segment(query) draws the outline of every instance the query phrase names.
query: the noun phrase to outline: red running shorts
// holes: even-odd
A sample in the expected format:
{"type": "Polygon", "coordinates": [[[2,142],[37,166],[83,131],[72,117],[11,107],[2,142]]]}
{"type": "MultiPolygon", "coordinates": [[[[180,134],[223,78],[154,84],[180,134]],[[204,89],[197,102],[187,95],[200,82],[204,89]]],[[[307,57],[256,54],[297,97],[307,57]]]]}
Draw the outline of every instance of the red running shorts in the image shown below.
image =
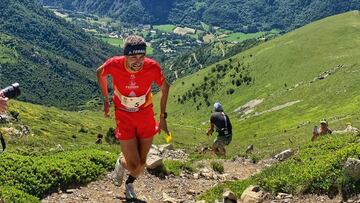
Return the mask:
{"type": "Polygon", "coordinates": [[[159,127],[155,120],[154,116],[154,112],[152,107],[147,107],[149,108],[142,109],[136,112],[129,112],[121,110],[115,109],[115,118],[117,126],[116,130],[115,135],[118,140],[129,140],[134,138],[143,139],[149,138],[154,136],[159,131],[159,127]]]}

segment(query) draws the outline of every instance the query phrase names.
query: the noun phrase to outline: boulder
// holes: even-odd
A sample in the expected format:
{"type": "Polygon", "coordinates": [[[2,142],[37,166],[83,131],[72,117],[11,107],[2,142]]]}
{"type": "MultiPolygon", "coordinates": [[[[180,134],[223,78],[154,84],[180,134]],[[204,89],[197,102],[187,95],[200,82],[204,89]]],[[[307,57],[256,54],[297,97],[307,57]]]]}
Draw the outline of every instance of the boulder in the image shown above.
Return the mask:
{"type": "Polygon", "coordinates": [[[224,203],[236,203],[237,201],[237,199],[235,195],[232,191],[229,190],[223,193],[223,199],[224,203]]]}
{"type": "Polygon", "coordinates": [[[348,158],[344,166],[344,170],[346,174],[357,181],[358,180],[360,180],[360,160],[358,159],[352,158],[348,158]]]}
{"type": "Polygon", "coordinates": [[[241,197],[241,201],[244,203],[258,203],[263,201],[264,199],[264,192],[260,190],[259,186],[254,186],[250,185],[242,194],[241,197]]]}
{"type": "Polygon", "coordinates": [[[157,146],[159,147],[159,151],[162,153],[166,150],[174,150],[174,148],[172,144],[166,144],[162,145],[157,146]]]}
{"type": "Polygon", "coordinates": [[[148,156],[146,162],[146,167],[149,169],[154,169],[161,166],[163,163],[163,158],[160,156],[153,154],[148,154],[148,156]]]}
{"type": "Polygon", "coordinates": [[[275,159],[280,160],[278,161],[282,161],[288,158],[292,155],[293,155],[293,151],[292,149],[289,149],[285,150],[280,153],[276,155],[275,154],[275,159]]]}

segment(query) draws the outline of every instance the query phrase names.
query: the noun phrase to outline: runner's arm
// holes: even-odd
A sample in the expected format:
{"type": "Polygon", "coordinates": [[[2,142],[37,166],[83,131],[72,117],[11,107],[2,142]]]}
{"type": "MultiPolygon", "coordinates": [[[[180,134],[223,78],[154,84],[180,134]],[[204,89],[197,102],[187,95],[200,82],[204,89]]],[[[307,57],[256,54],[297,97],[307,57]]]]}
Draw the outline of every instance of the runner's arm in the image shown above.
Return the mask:
{"type": "Polygon", "coordinates": [[[4,111],[6,109],[7,105],[8,98],[4,97],[2,97],[4,96],[0,94],[0,113],[4,111]]]}
{"type": "Polygon", "coordinates": [[[160,108],[160,113],[163,114],[166,112],[166,109],[168,97],[169,89],[170,87],[166,80],[165,80],[161,86],[160,88],[161,90],[160,108]]]}
{"type": "Polygon", "coordinates": [[[208,137],[210,134],[211,136],[214,131],[214,125],[211,121],[210,123],[210,127],[207,132],[208,137]]]}
{"type": "MultiPolygon", "coordinates": [[[[161,86],[160,87],[161,93],[160,104],[160,124],[159,122],[160,129],[162,129],[167,134],[169,134],[169,131],[167,127],[167,122],[165,117],[161,115],[165,115],[166,111],[167,102],[168,98],[169,89],[170,87],[166,80],[165,80],[161,86]]],[[[159,132],[160,134],[160,131],[159,132]]]]}
{"type": "Polygon", "coordinates": [[[103,76],[104,67],[103,65],[96,69],[98,83],[100,87],[102,95],[103,95],[104,99],[107,98],[107,99],[109,98],[108,95],[108,85],[106,76],[103,76]]]}
{"type": "Polygon", "coordinates": [[[99,83],[100,89],[103,96],[104,106],[104,115],[105,117],[109,117],[109,111],[110,105],[108,93],[108,86],[107,79],[106,75],[103,74],[104,68],[104,66],[102,65],[96,70],[98,83],[99,83]]]}

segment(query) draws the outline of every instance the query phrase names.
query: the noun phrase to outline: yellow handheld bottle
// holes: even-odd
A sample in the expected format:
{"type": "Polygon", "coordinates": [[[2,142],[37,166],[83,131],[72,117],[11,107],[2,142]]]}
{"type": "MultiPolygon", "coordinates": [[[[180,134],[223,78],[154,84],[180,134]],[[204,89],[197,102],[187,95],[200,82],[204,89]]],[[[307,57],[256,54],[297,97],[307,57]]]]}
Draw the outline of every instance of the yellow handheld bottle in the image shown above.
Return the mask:
{"type": "Polygon", "coordinates": [[[170,131],[169,133],[165,135],[165,139],[166,143],[168,143],[172,141],[172,134],[170,131]]]}

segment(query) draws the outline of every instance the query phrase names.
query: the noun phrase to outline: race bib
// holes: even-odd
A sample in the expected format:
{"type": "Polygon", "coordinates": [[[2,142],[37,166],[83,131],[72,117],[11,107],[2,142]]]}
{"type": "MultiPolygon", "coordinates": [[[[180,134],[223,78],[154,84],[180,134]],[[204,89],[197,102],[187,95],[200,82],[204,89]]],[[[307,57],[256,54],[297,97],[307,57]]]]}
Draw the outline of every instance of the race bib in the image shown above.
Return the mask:
{"type": "Polygon", "coordinates": [[[123,105],[128,108],[137,108],[144,104],[146,100],[146,95],[145,95],[138,97],[128,97],[121,95],[120,100],[122,105],[123,105]]]}

